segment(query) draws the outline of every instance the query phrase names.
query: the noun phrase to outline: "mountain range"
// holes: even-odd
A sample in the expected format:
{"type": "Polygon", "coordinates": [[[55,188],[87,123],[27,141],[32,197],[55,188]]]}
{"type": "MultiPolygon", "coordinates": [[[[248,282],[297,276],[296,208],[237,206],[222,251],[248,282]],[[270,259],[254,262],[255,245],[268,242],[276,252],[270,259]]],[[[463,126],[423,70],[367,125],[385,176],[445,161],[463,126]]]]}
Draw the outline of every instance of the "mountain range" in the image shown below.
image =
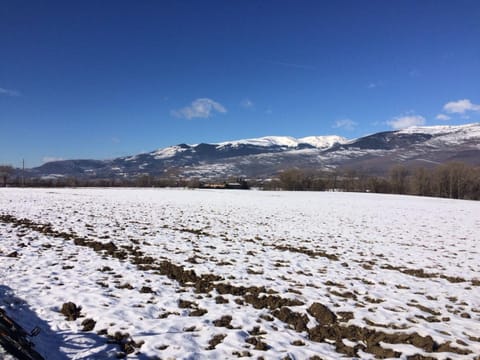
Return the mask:
{"type": "Polygon", "coordinates": [[[205,179],[224,179],[230,177],[259,178],[269,178],[288,168],[320,169],[324,170],[343,169],[357,170],[376,175],[385,175],[394,164],[402,164],[408,167],[417,166],[429,167],[452,161],[459,161],[474,165],[480,165],[480,122],[457,126],[436,126],[412,127],[402,130],[381,132],[354,139],[348,139],[338,136],[312,136],[301,138],[296,138],[285,136],[272,136],[210,144],[204,143],[190,145],[180,144],[146,153],[106,160],[65,160],[49,162],[35,168],[27,169],[25,175],[29,177],[55,178],[64,177],[91,178],[130,178],[147,174],[153,176],[176,176],[205,179]]]}

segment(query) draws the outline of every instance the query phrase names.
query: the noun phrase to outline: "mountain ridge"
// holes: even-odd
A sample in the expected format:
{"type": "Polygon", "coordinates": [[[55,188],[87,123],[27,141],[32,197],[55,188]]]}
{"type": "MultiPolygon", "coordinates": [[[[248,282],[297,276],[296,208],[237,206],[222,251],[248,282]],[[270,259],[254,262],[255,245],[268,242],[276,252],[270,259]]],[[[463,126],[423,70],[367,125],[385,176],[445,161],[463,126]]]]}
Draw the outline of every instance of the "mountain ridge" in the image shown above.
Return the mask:
{"type": "Polygon", "coordinates": [[[174,174],[181,177],[214,178],[225,178],[234,176],[263,178],[274,176],[283,170],[293,167],[329,170],[345,168],[350,168],[384,175],[389,167],[400,162],[408,166],[438,164],[450,161],[464,161],[475,165],[480,164],[480,122],[471,124],[411,127],[406,129],[380,132],[353,139],[348,139],[335,135],[296,138],[288,136],[271,136],[214,143],[180,144],[154,150],[149,152],[107,160],[82,159],[48,162],[38,167],[27,170],[27,177],[61,177],[70,176],[82,178],[96,178],[135,177],[140,175],[167,176],[174,174]]]}

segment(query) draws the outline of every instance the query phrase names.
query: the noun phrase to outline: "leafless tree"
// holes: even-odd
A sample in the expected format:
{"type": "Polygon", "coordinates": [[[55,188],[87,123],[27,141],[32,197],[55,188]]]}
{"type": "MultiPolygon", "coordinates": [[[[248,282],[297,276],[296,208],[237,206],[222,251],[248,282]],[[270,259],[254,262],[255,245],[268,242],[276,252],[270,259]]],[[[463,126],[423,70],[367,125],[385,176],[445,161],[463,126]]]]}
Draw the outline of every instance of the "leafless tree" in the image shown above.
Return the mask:
{"type": "Polygon", "coordinates": [[[407,193],[407,187],[408,183],[407,181],[408,171],[404,166],[400,165],[395,165],[390,171],[390,182],[392,187],[392,191],[397,194],[403,194],[407,193]]]}
{"type": "Polygon", "coordinates": [[[6,187],[8,178],[13,172],[14,170],[12,166],[8,165],[0,165],[0,177],[3,181],[3,187],[6,187]]]}

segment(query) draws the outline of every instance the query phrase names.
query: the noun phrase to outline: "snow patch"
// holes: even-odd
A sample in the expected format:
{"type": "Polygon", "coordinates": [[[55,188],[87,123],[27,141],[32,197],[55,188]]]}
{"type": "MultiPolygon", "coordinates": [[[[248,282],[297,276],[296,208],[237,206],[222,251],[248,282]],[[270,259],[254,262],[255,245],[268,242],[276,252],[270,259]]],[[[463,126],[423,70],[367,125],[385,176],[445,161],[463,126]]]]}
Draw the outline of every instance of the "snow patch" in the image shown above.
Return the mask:
{"type": "Polygon", "coordinates": [[[171,146],[166,148],[160,149],[151,153],[151,154],[154,158],[158,160],[163,159],[171,158],[178,154],[183,152],[187,150],[186,148],[176,145],[178,146],[171,146]]]}
{"type": "Polygon", "coordinates": [[[277,146],[289,148],[295,148],[302,144],[307,144],[320,149],[328,148],[337,143],[343,143],[348,140],[339,136],[334,135],[332,136],[312,136],[301,138],[296,138],[288,136],[270,136],[258,138],[244,139],[240,140],[217,143],[218,148],[222,148],[230,146],[233,147],[237,147],[241,145],[249,145],[263,147],[268,147],[277,146]]]}

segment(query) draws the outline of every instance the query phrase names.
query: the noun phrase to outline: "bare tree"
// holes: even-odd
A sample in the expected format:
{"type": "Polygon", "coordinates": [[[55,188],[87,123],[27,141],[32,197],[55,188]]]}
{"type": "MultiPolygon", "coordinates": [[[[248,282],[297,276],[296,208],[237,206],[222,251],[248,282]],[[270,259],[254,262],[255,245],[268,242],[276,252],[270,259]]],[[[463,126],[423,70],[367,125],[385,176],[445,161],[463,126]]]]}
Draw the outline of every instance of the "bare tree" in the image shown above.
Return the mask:
{"type": "Polygon", "coordinates": [[[412,186],[414,194],[424,196],[431,196],[433,193],[432,176],[432,172],[423,167],[415,168],[413,175],[412,182],[412,186]]]}
{"type": "Polygon", "coordinates": [[[8,165],[0,165],[0,177],[3,181],[3,187],[6,187],[8,178],[13,172],[14,170],[12,166],[8,165]]]}
{"type": "Polygon", "coordinates": [[[298,191],[307,190],[311,190],[314,182],[314,177],[312,173],[308,171],[295,168],[291,168],[293,169],[288,169],[282,172],[279,176],[281,187],[285,190],[293,190],[298,191]]]}
{"type": "Polygon", "coordinates": [[[445,197],[460,199],[468,198],[471,196],[468,194],[478,181],[475,178],[475,170],[473,167],[469,167],[465,164],[457,162],[452,162],[439,166],[436,170],[435,176],[437,195],[445,197]]]}
{"type": "Polygon", "coordinates": [[[393,192],[397,194],[405,194],[407,191],[407,183],[408,171],[404,166],[400,165],[397,165],[390,169],[390,180],[393,192]]]}
{"type": "Polygon", "coordinates": [[[348,192],[355,191],[358,185],[358,176],[357,172],[353,169],[347,169],[344,174],[343,177],[343,190],[348,192]]]}

